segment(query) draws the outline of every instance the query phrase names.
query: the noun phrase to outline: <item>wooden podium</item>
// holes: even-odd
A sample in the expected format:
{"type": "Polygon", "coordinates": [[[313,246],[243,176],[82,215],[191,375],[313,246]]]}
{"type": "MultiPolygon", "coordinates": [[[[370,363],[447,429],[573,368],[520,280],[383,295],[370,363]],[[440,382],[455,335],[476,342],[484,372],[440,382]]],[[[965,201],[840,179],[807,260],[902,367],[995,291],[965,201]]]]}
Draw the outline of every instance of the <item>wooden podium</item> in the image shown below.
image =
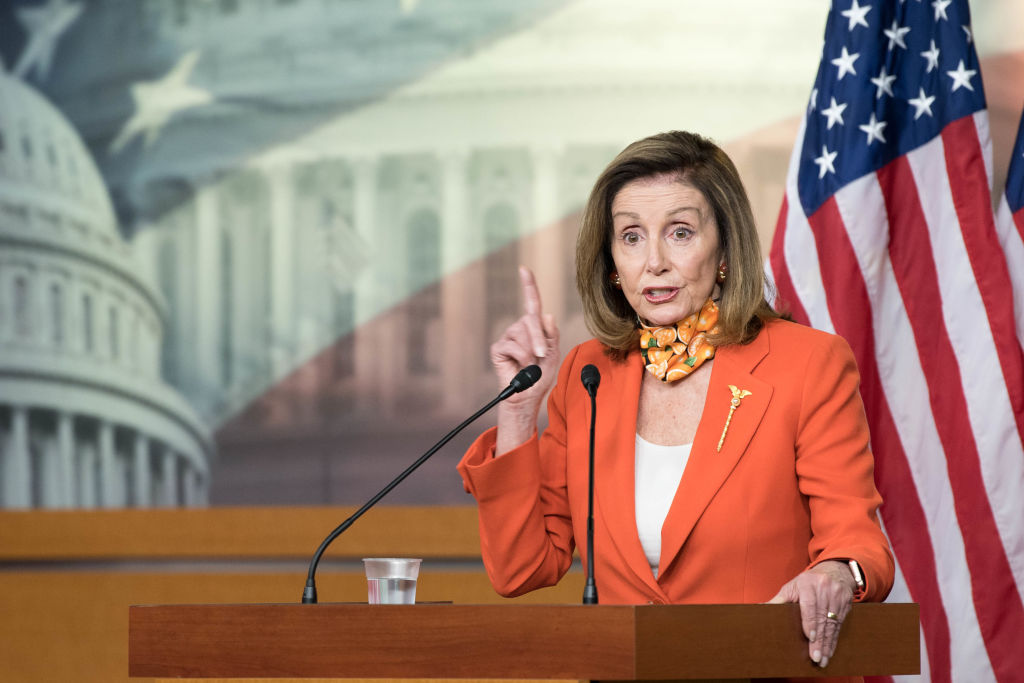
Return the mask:
{"type": "Polygon", "coordinates": [[[424,604],[404,606],[353,604],[131,606],[129,613],[129,673],[131,677],[184,678],[476,678],[642,680],[704,679],[743,680],[771,677],[919,674],[919,612],[917,604],[855,604],[842,629],[836,655],[824,672],[809,660],[796,605],[683,605],[679,606],[485,605],[424,604]]]}

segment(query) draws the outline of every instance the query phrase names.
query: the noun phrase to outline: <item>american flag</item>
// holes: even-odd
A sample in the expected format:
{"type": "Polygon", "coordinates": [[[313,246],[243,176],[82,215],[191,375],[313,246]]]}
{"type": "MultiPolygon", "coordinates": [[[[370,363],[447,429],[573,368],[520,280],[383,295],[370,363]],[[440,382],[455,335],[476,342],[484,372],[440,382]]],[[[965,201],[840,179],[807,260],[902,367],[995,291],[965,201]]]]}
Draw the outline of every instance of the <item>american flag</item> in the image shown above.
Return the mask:
{"type": "Polygon", "coordinates": [[[1012,154],[1004,192],[999,205],[997,217],[997,230],[1000,242],[1010,267],[1010,275],[1013,287],[1017,337],[1024,345],[1024,113],[1021,120],[1012,154]]]}
{"type": "MultiPolygon", "coordinates": [[[[876,461],[876,481],[885,501],[881,514],[897,558],[899,576],[890,600],[920,602],[924,650],[922,670],[932,681],[1017,681],[1024,666],[1024,428],[1024,361],[1018,335],[1023,321],[1011,294],[1023,292],[998,239],[991,202],[991,147],[985,101],[966,0],[871,2],[835,0],[828,16],[820,66],[794,152],[768,264],[782,305],[799,321],[845,336],[857,356],[876,461]]],[[[1016,277],[1021,278],[1020,229],[1003,242],[1016,244],[1016,277]]],[[[1020,175],[1012,185],[1020,211],[1020,175]]]]}

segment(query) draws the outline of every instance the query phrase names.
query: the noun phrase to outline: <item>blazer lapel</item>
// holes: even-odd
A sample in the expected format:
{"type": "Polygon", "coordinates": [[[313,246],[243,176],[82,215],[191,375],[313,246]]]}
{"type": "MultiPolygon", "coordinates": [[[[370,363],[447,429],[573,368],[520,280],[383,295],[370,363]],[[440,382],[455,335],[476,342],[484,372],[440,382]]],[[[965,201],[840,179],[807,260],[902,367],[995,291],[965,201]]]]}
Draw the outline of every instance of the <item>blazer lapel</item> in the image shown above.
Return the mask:
{"type": "Polygon", "coordinates": [[[756,431],[769,404],[773,390],[771,385],[751,375],[752,370],[768,351],[768,335],[762,334],[748,345],[723,347],[716,354],[703,411],[687,465],[662,530],[662,549],[658,577],[665,577],[666,571],[679,554],[693,528],[714,496],[739,461],[756,431]],[[742,398],[729,421],[730,407],[733,395],[729,385],[751,393],[742,398]],[[729,425],[719,451],[718,445],[728,419],[729,425]]]}
{"type": "MultiPolygon", "coordinates": [[[[600,389],[606,398],[598,400],[598,432],[595,447],[595,495],[600,502],[594,507],[599,510],[616,551],[633,573],[656,593],[661,593],[640,543],[636,525],[635,506],[635,435],[641,383],[644,370],[640,353],[630,353],[623,365],[616,364],[605,373],[608,380],[600,389]]],[[[598,552],[608,552],[599,548],[598,552]]]]}

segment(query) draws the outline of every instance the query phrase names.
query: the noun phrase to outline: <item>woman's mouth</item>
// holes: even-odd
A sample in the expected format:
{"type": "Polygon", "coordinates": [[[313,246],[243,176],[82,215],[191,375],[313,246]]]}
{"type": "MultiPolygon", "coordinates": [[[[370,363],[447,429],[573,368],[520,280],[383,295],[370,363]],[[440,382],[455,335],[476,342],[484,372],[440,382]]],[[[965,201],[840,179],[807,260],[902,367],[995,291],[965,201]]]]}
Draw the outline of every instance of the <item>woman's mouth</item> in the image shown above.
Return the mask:
{"type": "Polygon", "coordinates": [[[678,292],[678,288],[667,287],[663,288],[656,288],[651,287],[643,289],[643,295],[647,301],[653,304],[658,304],[672,301],[678,292]]]}

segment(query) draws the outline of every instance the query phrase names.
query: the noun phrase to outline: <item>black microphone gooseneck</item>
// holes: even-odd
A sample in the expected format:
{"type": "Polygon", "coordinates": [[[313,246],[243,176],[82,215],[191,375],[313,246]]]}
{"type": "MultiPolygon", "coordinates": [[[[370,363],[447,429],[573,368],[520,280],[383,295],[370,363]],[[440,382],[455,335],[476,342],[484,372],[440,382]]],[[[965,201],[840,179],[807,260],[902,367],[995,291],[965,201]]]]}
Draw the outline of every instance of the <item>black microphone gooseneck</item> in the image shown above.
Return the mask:
{"type": "Polygon", "coordinates": [[[597,604],[599,599],[594,578],[594,476],[595,468],[594,459],[596,412],[596,394],[600,381],[600,373],[594,365],[588,364],[581,370],[581,380],[591,400],[591,414],[589,444],[589,480],[587,530],[587,576],[583,596],[583,604],[597,604]]]}
{"type": "Polygon", "coordinates": [[[530,387],[541,377],[541,371],[538,365],[531,365],[520,370],[507,387],[495,398],[447,434],[429,450],[393,480],[351,516],[334,529],[319,546],[310,563],[306,582],[302,597],[302,604],[317,604],[317,597],[315,575],[318,564],[326,548],[342,533],[350,527],[353,523],[462,430],[498,403],[512,395],[530,387]]]}

